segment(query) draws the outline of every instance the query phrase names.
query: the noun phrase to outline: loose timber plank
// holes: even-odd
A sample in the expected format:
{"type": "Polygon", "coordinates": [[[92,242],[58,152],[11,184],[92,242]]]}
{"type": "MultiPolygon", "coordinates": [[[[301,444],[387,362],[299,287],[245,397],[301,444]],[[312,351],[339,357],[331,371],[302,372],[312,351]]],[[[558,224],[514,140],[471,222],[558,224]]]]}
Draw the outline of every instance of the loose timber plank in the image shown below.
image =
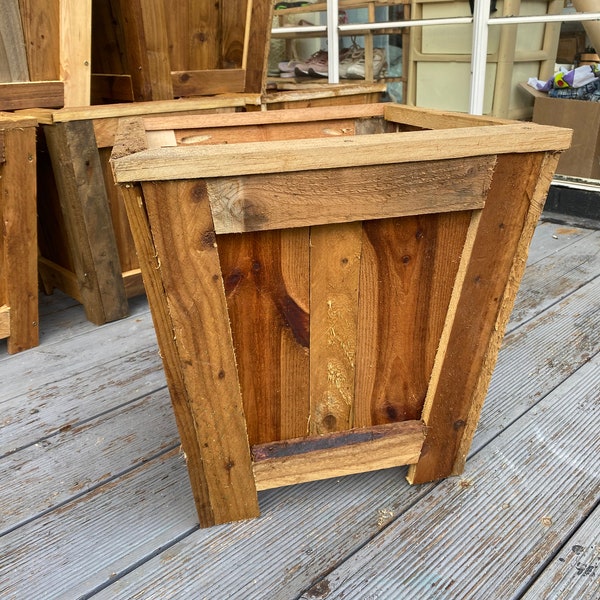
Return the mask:
{"type": "MultiPolygon", "coordinates": [[[[171,345],[182,370],[182,378],[169,381],[171,388],[183,384],[184,388],[175,394],[184,394],[185,404],[180,407],[190,415],[182,418],[194,424],[196,433],[185,428],[181,431],[182,437],[189,435],[191,443],[199,446],[201,460],[192,464],[192,457],[188,456],[190,470],[205,480],[193,491],[200,500],[199,514],[204,526],[258,515],[258,502],[251,468],[249,448],[226,300],[210,208],[205,188],[195,182],[144,185],[143,191],[149,218],[151,235],[160,261],[165,298],[160,302],[168,305],[168,324],[172,331],[171,345]],[[166,201],[174,192],[179,202],[166,201]]],[[[162,346],[168,339],[160,337],[162,346]]]]}
{"type": "Polygon", "coordinates": [[[356,357],[359,290],[359,282],[363,237],[363,223],[358,222],[341,225],[327,225],[312,228],[310,239],[310,395],[311,402],[310,417],[310,431],[312,435],[347,430],[354,427],[356,357]]]}
{"type": "MultiPolygon", "coordinates": [[[[352,442],[352,435],[364,435],[363,429],[343,433],[333,434],[333,439],[339,439],[342,445],[318,449],[255,461],[253,467],[257,489],[261,490],[306,482],[395,467],[413,463],[418,459],[426,433],[423,424],[418,421],[406,421],[385,426],[379,429],[381,436],[374,436],[370,441],[352,442]]],[[[304,445],[310,445],[305,440],[304,445]]]]}
{"type": "Polygon", "coordinates": [[[390,165],[380,165],[302,172],[209,179],[206,183],[217,234],[342,223],[352,221],[482,208],[491,180],[495,158],[484,156],[476,159],[459,159],[390,165]],[[398,186],[398,181],[415,182],[406,186],[398,186]],[[328,202],[322,202],[325,195],[328,202]]]}
{"type": "Polygon", "coordinates": [[[257,143],[222,145],[215,147],[180,147],[149,150],[121,158],[114,163],[116,181],[120,183],[239,175],[253,173],[275,173],[314,170],[314,156],[319,155],[321,169],[447,159],[453,158],[512,153],[518,148],[523,153],[567,148],[570,142],[570,130],[530,124],[516,124],[499,127],[490,126],[430,131],[376,134],[352,137],[298,140],[293,145],[286,141],[272,142],[268,145],[257,143]]]}
{"type": "Polygon", "coordinates": [[[18,0],[0,0],[0,12],[2,16],[0,23],[0,82],[21,81],[29,81],[29,75],[26,52],[18,0]]]}
{"type": "Polygon", "coordinates": [[[545,566],[547,561],[578,526],[597,502],[597,482],[590,483],[590,457],[600,452],[600,420],[589,420],[589,414],[597,409],[600,378],[600,355],[598,355],[540,403],[539,410],[530,412],[507,430],[470,461],[462,480],[450,479],[440,483],[429,495],[426,506],[415,505],[382,532],[372,544],[368,544],[301,597],[312,598],[318,589],[327,589],[325,597],[329,600],[361,596],[417,597],[425,590],[432,595],[438,592],[471,600],[490,597],[509,598],[519,597],[545,566]],[[466,535],[470,531],[476,531],[476,535],[466,535]]]}
{"type": "Polygon", "coordinates": [[[295,230],[263,232],[238,236],[219,236],[217,241],[237,362],[249,440],[253,444],[298,437],[305,435],[309,416],[309,235],[308,227],[295,230]]]}
{"type": "Polygon", "coordinates": [[[597,507],[576,532],[564,545],[558,553],[522,597],[525,600],[535,600],[542,598],[565,600],[572,598],[583,600],[594,600],[600,596],[600,579],[598,575],[600,568],[600,557],[598,545],[598,531],[600,531],[600,507],[597,507]]]}
{"type": "Polygon", "coordinates": [[[264,95],[266,84],[266,78],[270,37],[273,15],[273,3],[256,0],[247,0],[248,11],[245,30],[244,51],[242,66],[246,71],[246,78],[245,91],[264,95]]]}
{"type": "Polygon", "coordinates": [[[409,482],[420,483],[461,471],[476,425],[520,280],[525,267],[527,251],[535,226],[539,218],[558,156],[538,153],[526,156],[510,155],[499,156],[495,174],[474,243],[472,257],[465,275],[465,283],[457,300],[455,319],[448,323],[447,340],[438,354],[423,412],[423,419],[430,428],[420,462],[409,469],[409,482]]]}
{"type": "Polygon", "coordinates": [[[2,305],[0,308],[0,339],[6,338],[10,336],[10,306],[2,305]]]}
{"type": "Polygon", "coordinates": [[[57,185],[68,240],[84,306],[89,319],[98,325],[127,315],[127,303],[120,264],[101,165],[91,122],[81,121],[48,126],[44,128],[57,185]]]}

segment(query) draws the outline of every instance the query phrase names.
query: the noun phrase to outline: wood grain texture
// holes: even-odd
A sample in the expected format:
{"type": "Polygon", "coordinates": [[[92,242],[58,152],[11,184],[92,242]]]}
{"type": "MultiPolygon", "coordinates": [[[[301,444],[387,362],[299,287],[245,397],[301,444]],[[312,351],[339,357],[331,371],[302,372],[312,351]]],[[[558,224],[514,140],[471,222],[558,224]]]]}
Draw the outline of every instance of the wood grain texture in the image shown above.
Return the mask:
{"type": "Polygon", "coordinates": [[[422,417],[430,428],[419,464],[409,470],[409,482],[420,483],[461,471],[465,459],[464,455],[473,433],[496,359],[498,350],[519,283],[533,229],[532,223],[538,219],[557,158],[538,153],[523,157],[515,154],[499,157],[496,171],[474,244],[473,250],[440,369],[439,378],[429,393],[422,417]]]}
{"type": "Polygon", "coordinates": [[[38,107],[58,108],[64,105],[64,83],[60,81],[46,81],[36,82],[24,82],[0,83],[0,110],[17,110],[38,107]]]}
{"type": "Polygon", "coordinates": [[[319,168],[324,169],[344,167],[427,161],[511,153],[518,147],[520,153],[563,150],[570,145],[571,131],[559,128],[524,123],[499,127],[494,126],[368,135],[351,137],[297,140],[293,145],[286,141],[276,141],[268,143],[226,144],[213,147],[181,147],[150,150],[121,159],[114,164],[117,182],[169,180],[203,177],[314,170],[315,156],[319,156],[319,168]]]}
{"type": "Polygon", "coordinates": [[[65,224],[67,241],[88,318],[98,325],[127,315],[127,302],[123,285],[120,262],[110,214],[100,159],[94,138],[93,128],[90,120],[46,126],[45,132],[58,190],[62,216],[65,224]]]}
{"type": "Polygon", "coordinates": [[[420,421],[410,421],[394,425],[394,435],[384,436],[363,442],[276,458],[265,459],[255,463],[253,467],[257,488],[260,490],[358,473],[410,464],[418,459],[425,436],[425,429],[420,421]]]}
{"type": "MultiPolygon", "coordinates": [[[[30,77],[31,81],[56,81],[60,79],[60,38],[61,34],[60,13],[60,0],[19,0],[20,12],[30,77]]],[[[35,103],[30,106],[46,106],[35,103]]]]}
{"type": "Polygon", "coordinates": [[[0,216],[2,220],[1,253],[0,265],[2,269],[0,276],[2,278],[0,303],[10,307],[10,329],[7,348],[9,353],[15,353],[39,345],[37,246],[37,224],[36,201],[37,196],[36,173],[36,127],[28,126],[26,121],[22,129],[9,129],[4,132],[4,140],[6,160],[0,166],[0,216]]]}
{"type": "Polygon", "coordinates": [[[91,70],[91,33],[92,29],[91,0],[60,0],[60,78],[64,83],[64,106],[88,106],[90,102],[91,70]]]}
{"type": "Polygon", "coordinates": [[[247,0],[250,11],[245,33],[246,36],[243,63],[246,70],[246,77],[245,92],[264,94],[266,86],[266,79],[271,26],[273,17],[273,3],[257,0],[247,0]]]}
{"type": "Polygon", "coordinates": [[[314,435],[347,430],[353,427],[354,417],[359,282],[363,237],[362,222],[339,225],[327,225],[311,228],[310,281],[310,387],[311,393],[310,432],[314,435]]]}
{"type": "Polygon", "coordinates": [[[252,35],[259,35],[264,38],[267,32],[260,29],[267,24],[258,22],[257,16],[252,23],[249,13],[253,7],[254,0],[221,0],[219,13],[221,33],[219,56],[221,61],[220,68],[225,69],[245,69],[247,42],[252,35]]]}
{"type": "Polygon", "coordinates": [[[120,2],[120,10],[123,21],[125,52],[127,59],[127,63],[132,80],[134,99],[140,101],[169,100],[173,98],[168,49],[169,45],[165,24],[167,12],[164,5],[164,0],[133,0],[120,2]]]}
{"type": "Polygon", "coordinates": [[[354,221],[482,208],[491,179],[495,158],[485,156],[474,159],[460,159],[391,165],[360,166],[327,170],[315,170],[306,172],[247,176],[206,180],[217,233],[229,233],[341,223],[354,221]],[[408,182],[402,186],[397,182],[408,182]]]}
{"type": "Polygon", "coordinates": [[[221,94],[228,93],[243,93],[245,90],[245,83],[246,73],[244,69],[213,69],[209,70],[199,70],[175,71],[171,72],[172,85],[174,97],[184,97],[221,94]]]}
{"type": "Polygon", "coordinates": [[[243,398],[249,439],[254,444],[303,436],[307,433],[309,412],[309,230],[303,229],[247,234],[243,236],[219,236],[218,243],[243,398]]]}
{"type": "Polygon", "coordinates": [[[198,463],[188,462],[189,471],[194,473],[192,483],[203,480],[196,493],[200,500],[199,515],[203,526],[257,516],[259,511],[251,464],[249,446],[224,287],[208,198],[202,182],[183,182],[144,185],[143,189],[156,256],[160,257],[159,269],[165,298],[160,301],[162,314],[168,310],[168,325],[172,339],[169,343],[181,371],[181,378],[173,379],[171,385],[184,385],[177,393],[184,397],[186,415],[181,418],[185,425],[193,423],[195,431],[183,430],[180,435],[189,435],[200,454],[198,463]]]}
{"type": "Polygon", "coordinates": [[[26,52],[18,0],[0,0],[0,12],[2,15],[0,22],[0,82],[23,81],[29,81],[29,72],[26,52]]]}
{"type": "MultiPolygon", "coordinates": [[[[2,305],[0,308],[0,339],[4,339],[10,336],[10,307],[6,305],[2,305]]],[[[1,262],[1,256],[0,259],[1,262]]]]}
{"type": "Polygon", "coordinates": [[[365,235],[360,287],[361,291],[359,313],[359,343],[357,355],[356,426],[366,426],[420,418],[454,286],[471,220],[471,211],[419,216],[364,223],[365,235]]]}

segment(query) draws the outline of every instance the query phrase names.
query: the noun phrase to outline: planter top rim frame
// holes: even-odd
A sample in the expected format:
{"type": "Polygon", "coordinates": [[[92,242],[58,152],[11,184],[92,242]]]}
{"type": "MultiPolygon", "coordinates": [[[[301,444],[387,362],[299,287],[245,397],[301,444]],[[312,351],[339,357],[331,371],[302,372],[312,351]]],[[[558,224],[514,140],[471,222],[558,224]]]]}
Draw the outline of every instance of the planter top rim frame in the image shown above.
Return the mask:
{"type": "MultiPolygon", "coordinates": [[[[420,114],[428,117],[433,128],[416,131],[274,141],[268,141],[145,149],[111,159],[116,182],[123,184],[138,182],[191,179],[288,172],[426,161],[499,154],[563,151],[570,146],[572,130],[524,122],[489,119],[406,107],[393,104],[381,104],[381,108],[371,109],[373,113],[380,112],[386,120],[398,123],[413,124],[420,114]]],[[[263,113],[267,122],[284,122],[317,119],[320,114],[326,114],[319,107],[286,111],[275,111],[263,113]],[[271,113],[281,112],[279,119],[271,113]]],[[[358,108],[350,107],[336,107],[337,118],[354,115],[358,108]]],[[[136,125],[145,133],[147,127],[143,122],[136,125]]],[[[235,124],[236,113],[227,117],[235,124]]],[[[249,118],[241,116],[239,120],[241,125],[249,118]]]]}

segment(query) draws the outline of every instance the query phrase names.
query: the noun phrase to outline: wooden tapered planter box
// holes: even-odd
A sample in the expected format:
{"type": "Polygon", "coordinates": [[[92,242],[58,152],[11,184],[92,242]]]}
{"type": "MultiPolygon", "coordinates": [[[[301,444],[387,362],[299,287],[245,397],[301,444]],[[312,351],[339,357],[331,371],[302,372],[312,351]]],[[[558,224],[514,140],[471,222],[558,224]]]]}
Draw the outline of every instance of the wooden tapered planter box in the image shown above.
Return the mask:
{"type": "Polygon", "coordinates": [[[561,150],[569,146],[570,131],[556,128],[413,109],[396,104],[367,105],[196,117],[122,120],[112,157],[115,180],[122,185],[201,522],[204,526],[258,515],[257,490],[399,465],[410,465],[408,477],[413,484],[461,473],[524,266],[528,248],[561,150]]]}

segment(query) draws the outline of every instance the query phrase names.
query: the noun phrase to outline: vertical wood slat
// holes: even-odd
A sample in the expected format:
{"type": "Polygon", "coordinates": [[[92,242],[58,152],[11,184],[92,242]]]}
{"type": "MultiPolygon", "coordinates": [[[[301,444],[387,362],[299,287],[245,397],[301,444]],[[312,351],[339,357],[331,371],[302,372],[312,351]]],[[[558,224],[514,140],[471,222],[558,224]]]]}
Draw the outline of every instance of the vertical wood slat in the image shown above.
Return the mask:
{"type": "Polygon", "coordinates": [[[308,294],[309,242],[308,227],[292,230],[218,236],[219,251],[236,353],[249,439],[252,445],[306,435],[309,402],[308,389],[309,373],[308,350],[309,337],[308,322],[308,294]]]}
{"type": "Polygon", "coordinates": [[[29,81],[29,73],[27,61],[27,57],[20,12],[18,0],[0,0],[0,53],[0,82],[29,81]]]}
{"type": "Polygon", "coordinates": [[[311,408],[310,433],[314,435],[347,430],[354,426],[355,383],[359,282],[363,229],[361,221],[347,224],[327,225],[311,228],[310,289],[310,373],[311,408]]]}
{"type": "Polygon", "coordinates": [[[64,83],[65,107],[90,105],[91,83],[91,0],[60,0],[60,78],[64,83]]]}
{"type": "Polygon", "coordinates": [[[471,220],[471,210],[452,213],[425,215],[365,223],[364,259],[361,274],[361,292],[359,330],[360,340],[357,362],[356,426],[367,426],[420,418],[455,281],[471,220]]]}
{"type": "Polygon", "coordinates": [[[241,68],[244,62],[244,56],[246,35],[250,36],[255,34],[255,29],[246,32],[248,5],[254,2],[254,0],[221,0],[220,14],[222,35],[219,54],[221,59],[220,67],[226,69],[237,68],[241,68]]]}
{"type": "Polygon", "coordinates": [[[44,128],[57,186],[66,232],[67,240],[87,317],[92,322],[100,324],[124,317],[128,311],[127,300],[123,283],[119,257],[110,214],[100,160],[91,121],[87,120],[53,124],[44,128]]]}
{"type": "Polygon", "coordinates": [[[131,77],[135,101],[151,101],[173,99],[173,94],[169,56],[169,43],[165,26],[166,12],[163,0],[120,0],[120,10],[123,21],[125,52],[131,77]]]}
{"type": "Polygon", "coordinates": [[[184,181],[142,184],[151,228],[152,241],[160,258],[159,268],[167,297],[159,300],[166,310],[171,336],[169,343],[181,368],[182,380],[172,384],[183,384],[185,423],[194,423],[195,433],[189,432],[192,446],[199,450],[200,456],[197,463],[188,462],[190,472],[196,473],[192,483],[201,477],[203,486],[196,492],[208,504],[200,514],[203,526],[257,516],[259,512],[248,439],[220,262],[208,196],[204,182],[184,181]]]}
{"type": "Polygon", "coordinates": [[[248,22],[246,29],[245,52],[243,66],[246,70],[246,78],[245,93],[251,93],[264,94],[266,90],[266,78],[270,37],[274,3],[260,0],[248,0],[250,10],[248,22]]]}
{"type": "Polygon", "coordinates": [[[37,227],[36,208],[36,172],[35,127],[28,126],[21,129],[9,129],[4,132],[4,152],[6,159],[0,166],[0,216],[2,223],[0,257],[0,305],[6,305],[10,310],[10,333],[7,344],[8,352],[12,354],[38,345],[39,338],[38,315],[37,227]]]}
{"type": "Polygon", "coordinates": [[[411,483],[420,483],[444,477],[462,470],[482,405],[526,259],[527,249],[555,168],[557,157],[543,153],[533,153],[525,156],[513,154],[499,156],[495,175],[481,219],[451,328],[434,387],[428,396],[424,411],[424,420],[429,430],[419,462],[410,468],[408,477],[411,483]]]}

